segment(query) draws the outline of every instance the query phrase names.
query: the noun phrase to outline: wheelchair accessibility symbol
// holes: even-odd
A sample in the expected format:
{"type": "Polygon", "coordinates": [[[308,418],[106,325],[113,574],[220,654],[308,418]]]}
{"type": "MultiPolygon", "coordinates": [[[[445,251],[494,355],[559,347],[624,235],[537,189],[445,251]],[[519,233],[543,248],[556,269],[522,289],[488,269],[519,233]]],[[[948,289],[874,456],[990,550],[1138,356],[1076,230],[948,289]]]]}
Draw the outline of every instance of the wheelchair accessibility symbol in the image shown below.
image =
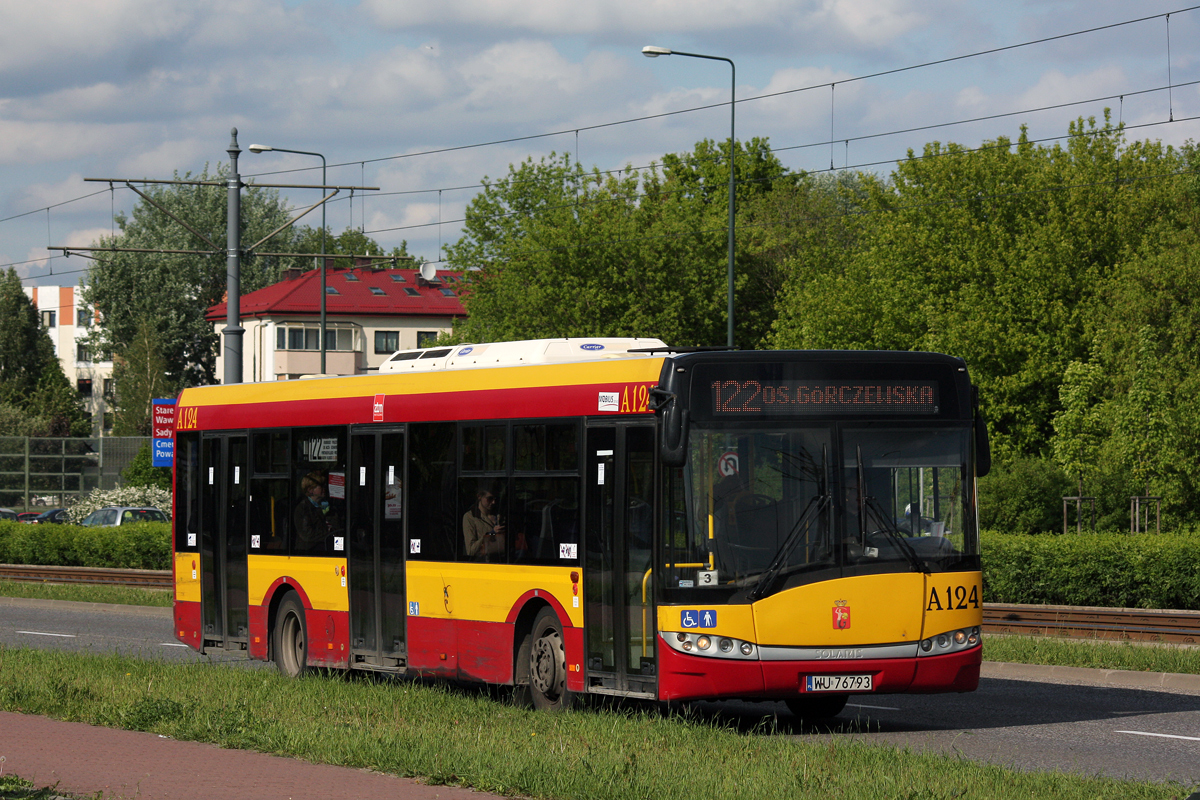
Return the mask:
{"type": "Polygon", "coordinates": [[[681,627],[685,629],[712,628],[716,626],[716,611],[711,609],[703,610],[685,609],[681,611],[681,627]]]}

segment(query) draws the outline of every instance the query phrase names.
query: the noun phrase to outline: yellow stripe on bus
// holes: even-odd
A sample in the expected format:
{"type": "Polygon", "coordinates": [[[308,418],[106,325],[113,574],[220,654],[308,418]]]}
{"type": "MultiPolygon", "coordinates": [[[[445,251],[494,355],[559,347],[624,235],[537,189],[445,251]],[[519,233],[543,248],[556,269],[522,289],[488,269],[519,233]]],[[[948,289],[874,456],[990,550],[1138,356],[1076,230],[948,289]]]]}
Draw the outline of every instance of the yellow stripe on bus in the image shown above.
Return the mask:
{"type": "Polygon", "coordinates": [[[251,606],[264,604],[267,590],[282,576],[288,576],[288,583],[302,589],[313,609],[345,612],[349,610],[346,570],[347,562],[345,558],[303,557],[293,557],[269,555],[249,555],[248,560],[248,601],[251,606]]]}
{"type": "Polygon", "coordinates": [[[411,606],[419,616],[443,619],[455,619],[486,622],[504,622],[519,599],[532,590],[537,590],[542,598],[553,597],[565,611],[574,627],[583,625],[582,588],[580,583],[580,595],[573,595],[571,573],[580,574],[580,567],[529,566],[470,563],[408,561],[407,593],[411,606]],[[580,597],[579,608],[574,603],[575,597],[580,597]]]}

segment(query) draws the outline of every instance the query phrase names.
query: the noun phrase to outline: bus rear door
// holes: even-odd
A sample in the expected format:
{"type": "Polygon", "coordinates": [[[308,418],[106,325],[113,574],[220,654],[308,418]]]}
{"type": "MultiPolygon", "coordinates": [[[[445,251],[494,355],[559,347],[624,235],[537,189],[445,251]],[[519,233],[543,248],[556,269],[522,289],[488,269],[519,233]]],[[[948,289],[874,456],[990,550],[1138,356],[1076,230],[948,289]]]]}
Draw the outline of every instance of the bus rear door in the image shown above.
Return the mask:
{"type": "Polygon", "coordinates": [[[248,640],[247,510],[248,446],[246,434],[223,434],[204,435],[202,450],[201,479],[201,598],[204,645],[244,651],[248,640]]]}

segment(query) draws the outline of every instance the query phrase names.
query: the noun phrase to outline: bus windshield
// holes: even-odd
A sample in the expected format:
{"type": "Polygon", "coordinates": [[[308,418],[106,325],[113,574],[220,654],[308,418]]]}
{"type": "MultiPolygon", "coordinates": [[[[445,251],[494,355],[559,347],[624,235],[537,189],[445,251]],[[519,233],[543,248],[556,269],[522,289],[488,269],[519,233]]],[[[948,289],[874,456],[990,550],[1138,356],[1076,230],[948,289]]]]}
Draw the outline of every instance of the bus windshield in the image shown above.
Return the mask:
{"type": "Polygon", "coordinates": [[[915,427],[883,423],[722,429],[693,426],[689,435],[687,465],[668,472],[664,549],[668,590],[727,588],[754,600],[790,586],[849,575],[904,571],[934,572],[978,568],[978,544],[970,495],[968,427],[915,427]]]}

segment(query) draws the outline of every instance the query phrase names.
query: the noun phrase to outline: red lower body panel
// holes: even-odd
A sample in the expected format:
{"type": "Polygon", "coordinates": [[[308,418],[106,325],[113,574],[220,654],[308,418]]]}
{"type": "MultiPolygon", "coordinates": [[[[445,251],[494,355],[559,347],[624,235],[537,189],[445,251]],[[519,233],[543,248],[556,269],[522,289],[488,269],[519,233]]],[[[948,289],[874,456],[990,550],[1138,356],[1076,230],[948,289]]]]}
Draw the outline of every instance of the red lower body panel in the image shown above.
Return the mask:
{"type": "Polygon", "coordinates": [[[249,605],[248,610],[249,635],[248,646],[248,656],[253,659],[266,661],[269,657],[269,639],[270,635],[268,627],[268,607],[264,605],[249,605]]]}
{"type": "Polygon", "coordinates": [[[181,642],[196,650],[200,650],[202,625],[201,616],[201,604],[197,602],[179,601],[174,602],[174,614],[175,636],[181,642]]]}
{"type": "Polygon", "coordinates": [[[659,649],[659,696],[663,700],[734,698],[784,699],[800,695],[805,675],[836,674],[872,674],[875,693],[928,693],[973,691],[978,684],[982,652],[979,647],[959,653],[921,658],[823,661],[759,661],[692,656],[663,645],[659,649]]]}
{"type": "Polygon", "coordinates": [[[307,662],[310,666],[334,668],[349,668],[349,639],[348,612],[306,609],[305,616],[308,640],[307,662]]]}

